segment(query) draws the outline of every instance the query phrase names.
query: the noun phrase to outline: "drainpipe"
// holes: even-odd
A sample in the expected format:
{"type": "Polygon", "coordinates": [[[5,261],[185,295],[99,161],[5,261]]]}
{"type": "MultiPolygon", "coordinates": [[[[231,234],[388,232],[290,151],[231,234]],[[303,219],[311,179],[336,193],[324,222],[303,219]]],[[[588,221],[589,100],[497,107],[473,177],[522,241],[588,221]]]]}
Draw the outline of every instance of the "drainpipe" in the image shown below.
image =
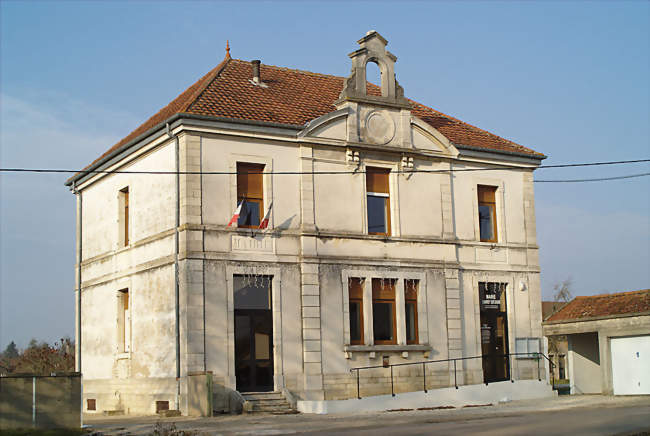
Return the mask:
{"type": "MultiPolygon", "coordinates": [[[[81,312],[82,270],[82,210],[82,194],[77,189],[75,180],[72,185],[72,191],[77,199],[77,284],[76,295],[77,299],[76,310],[76,324],[75,357],[75,363],[76,371],[81,373],[81,312]]],[[[80,403],[80,422],[83,423],[83,377],[80,376],[81,393],[82,397],[80,403]]],[[[33,413],[35,413],[35,391],[34,394],[34,404],[33,413]]],[[[34,377],[34,388],[35,389],[36,380],[34,377]]],[[[35,423],[35,414],[32,421],[35,423]]]]}
{"type": "Polygon", "coordinates": [[[77,228],[77,287],[76,291],[77,295],[77,314],[76,339],[76,370],[81,373],[81,294],[82,258],[82,197],[81,192],[77,190],[76,181],[73,181],[72,190],[77,197],[77,220],[78,218],[77,228]]]}
{"type": "Polygon", "coordinates": [[[170,124],[167,122],[166,127],[168,137],[175,140],[175,156],[176,178],[175,230],[175,245],[174,264],[175,286],[175,343],[176,365],[177,394],[176,399],[175,410],[180,410],[180,325],[179,302],[179,237],[180,215],[180,182],[179,141],[178,137],[171,132],[170,124]]]}

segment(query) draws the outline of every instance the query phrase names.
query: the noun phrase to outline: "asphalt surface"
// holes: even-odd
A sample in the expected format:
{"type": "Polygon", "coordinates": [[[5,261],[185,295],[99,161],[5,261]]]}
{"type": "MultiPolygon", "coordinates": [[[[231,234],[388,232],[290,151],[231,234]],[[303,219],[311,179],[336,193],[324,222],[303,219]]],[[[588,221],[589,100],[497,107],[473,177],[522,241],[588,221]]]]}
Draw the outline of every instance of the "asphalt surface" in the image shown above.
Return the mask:
{"type": "Polygon", "coordinates": [[[181,417],[160,419],[154,416],[142,417],[120,417],[86,416],[84,420],[92,429],[105,435],[151,434],[157,422],[160,430],[169,430],[173,427],[197,435],[280,435],[284,434],[303,435],[432,435],[532,435],[536,434],[551,435],[650,435],[650,396],[631,397],[577,396],[555,398],[538,401],[520,401],[490,406],[441,410],[403,411],[337,415],[223,415],[210,418],[195,418],[181,417]]]}

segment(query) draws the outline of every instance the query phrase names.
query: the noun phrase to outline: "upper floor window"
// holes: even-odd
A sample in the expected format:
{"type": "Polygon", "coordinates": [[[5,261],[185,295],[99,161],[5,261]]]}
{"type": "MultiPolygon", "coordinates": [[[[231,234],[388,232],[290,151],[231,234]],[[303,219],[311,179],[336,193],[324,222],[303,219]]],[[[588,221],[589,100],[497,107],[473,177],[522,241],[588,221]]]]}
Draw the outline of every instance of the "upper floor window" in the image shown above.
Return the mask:
{"type": "Polygon", "coordinates": [[[372,278],[372,307],[373,325],[374,343],[379,345],[384,344],[397,344],[395,291],[396,279],[388,279],[372,278]]]}
{"type": "Polygon", "coordinates": [[[492,186],[478,185],[477,189],[478,193],[478,205],[479,219],[480,241],[485,242],[497,242],[497,227],[496,204],[496,187],[492,186]]]}
{"type": "Polygon", "coordinates": [[[367,167],[366,172],[367,211],[368,223],[368,234],[390,235],[390,207],[389,184],[389,178],[390,170],[381,168],[367,167]]]}
{"type": "Polygon", "coordinates": [[[129,246],[129,188],[125,187],[119,191],[119,236],[120,245],[124,247],[129,246]]]}
{"type": "Polygon", "coordinates": [[[263,178],[264,164],[259,164],[243,163],[237,162],[237,202],[242,204],[238,222],[237,223],[238,227],[251,228],[257,228],[260,224],[263,208],[263,178]]]}

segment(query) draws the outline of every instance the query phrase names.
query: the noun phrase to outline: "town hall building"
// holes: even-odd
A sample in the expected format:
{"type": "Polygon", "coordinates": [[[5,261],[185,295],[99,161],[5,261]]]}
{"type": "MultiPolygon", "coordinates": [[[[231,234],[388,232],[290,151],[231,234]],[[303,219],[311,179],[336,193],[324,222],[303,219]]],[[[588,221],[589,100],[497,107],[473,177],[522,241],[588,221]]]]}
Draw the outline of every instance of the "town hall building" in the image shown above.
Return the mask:
{"type": "Polygon", "coordinates": [[[349,54],[353,71],[345,78],[234,59],[229,56],[179,96],[66,183],[77,198],[76,322],[77,368],[83,375],[84,412],[152,413],[169,408],[191,413],[196,388],[192,378],[199,376],[211,385],[211,409],[221,411],[236,409],[253,392],[274,392],[302,411],[332,411],[338,402],[385,396],[396,398],[418,391],[473,386],[503,386],[514,399],[519,391],[538,396],[552,395],[537,353],[544,351],[541,325],[540,272],[534,208],[533,171],[546,156],[406,98],[395,74],[397,57],[386,49],[387,41],[373,30],[358,41],[359,48],[349,54]],[[379,85],[366,82],[366,66],[374,62],[381,72],[379,85]]]}

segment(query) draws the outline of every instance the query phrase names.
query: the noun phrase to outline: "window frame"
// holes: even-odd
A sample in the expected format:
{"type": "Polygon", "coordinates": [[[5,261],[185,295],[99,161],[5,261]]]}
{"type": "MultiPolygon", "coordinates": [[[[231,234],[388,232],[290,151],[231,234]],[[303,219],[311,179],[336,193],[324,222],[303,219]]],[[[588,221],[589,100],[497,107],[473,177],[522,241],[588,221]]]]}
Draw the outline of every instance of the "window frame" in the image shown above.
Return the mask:
{"type": "Polygon", "coordinates": [[[397,279],[393,278],[380,278],[374,277],[371,279],[372,289],[372,302],[371,309],[372,307],[373,330],[373,343],[376,345],[397,345],[398,341],[398,336],[397,338],[398,331],[397,327],[396,306],[397,306],[396,297],[397,279]],[[378,340],[375,336],[376,320],[374,315],[375,303],[390,304],[392,308],[392,340],[378,340]],[[392,296],[386,297],[386,290],[381,288],[376,289],[375,284],[379,282],[379,285],[382,281],[392,283],[392,296]]]}
{"type": "Polygon", "coordinates": [[[418,303],[419,283],[419,279],[404,279],[404,309],[405,329],[406,345],[415,345],[419,344],[418,311],[418,303]],[[414,304],[414,339],[409,339],[408,314],[408,304],[414,304]],[[409,283],[412,283],[412,289],[409,289],[409,283]]]}
{"type": "Polygon", "coordinates": [[[368,235],[378,235],[391,236],[391,224],[390,201],[390,179],[391,169],[378,167],[366,167],[366,209],[367,231],[368,235]],[[369,204],[368,197],[383,198],[384,208],[384,220],[385,232],[371,232],[369,222],[369,204]],[[371,184],[375,186],[373,174],[385,175],[385,188],[382,189],[386,192],[381,192],[376,189],[372,190],[371,184]]]}
{"type": "Polygon", "coordinates": [[[479,184],[477,187],[478,213],[479,241],[484,242],[494,243],[498,242],[498,235],[496,199],[496,195],[498,186],[484,185],[479,184]],[[492,239],[484,238],[481,232],[481,216],[480,211],[481,207],[488,207],[490,211],[490,216],[492,224],[492,239]]]}
{"type": "MultiPolygon", "coordinates": [[[[246,225],[239,222],[243,217],[242,213],[237,223],[237,228],[258,228],[263,219],[265,211],[264,208],[264,170],[267,164],[259,163],[246,162],[236,161],[236,174],[237,205],[239,205],[242,201],[246,203],[253,203],[258,205],[258,216],[259,222],[256,224],[252,224],[246,225]],[[244,193],[239,179],[245,174],[259,177],[259,193],[251,192],[247,183],[246,190],[244,193]],[[249,170],[246,172],[243,170],[249,170]]],[[[246,207],[245,203],[242,207],[246,207]]]]}

